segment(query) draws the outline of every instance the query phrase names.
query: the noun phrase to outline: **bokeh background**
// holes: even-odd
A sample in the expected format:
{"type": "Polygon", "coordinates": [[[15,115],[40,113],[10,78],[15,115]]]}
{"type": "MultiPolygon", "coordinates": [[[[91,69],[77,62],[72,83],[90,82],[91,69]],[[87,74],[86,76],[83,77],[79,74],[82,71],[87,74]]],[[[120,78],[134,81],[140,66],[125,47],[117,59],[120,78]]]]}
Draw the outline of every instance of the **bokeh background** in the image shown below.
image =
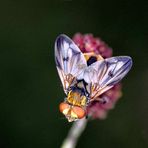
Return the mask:
{"type": "Polygon", "coordinates": [[[39,0],[6,0],[0,2],[0,79],[0,142],[1,148],[59,148],[63,140],[72,124],[67,122],[59,112],[58,107],[59,103],[63,100],[64,94],[56,69],[54,59],[54,43],[55,39],[59,34],[64,33],[71,37],[77,32],[86,33],[92,33],[96,36],[99,36],[113,48],[114,55],[130,55],[133,59],[133,65],[132,69],[126,78],[122,81],[123,85],[123,96],[118,102],[114,110],[110,110],[107,120],[96,120],[89,122],[85,131],[82,135],[78,143],[77,148],[109,148],[148,148],[148,5],[147,1],[141,0],[81,0],[39,0]]]}

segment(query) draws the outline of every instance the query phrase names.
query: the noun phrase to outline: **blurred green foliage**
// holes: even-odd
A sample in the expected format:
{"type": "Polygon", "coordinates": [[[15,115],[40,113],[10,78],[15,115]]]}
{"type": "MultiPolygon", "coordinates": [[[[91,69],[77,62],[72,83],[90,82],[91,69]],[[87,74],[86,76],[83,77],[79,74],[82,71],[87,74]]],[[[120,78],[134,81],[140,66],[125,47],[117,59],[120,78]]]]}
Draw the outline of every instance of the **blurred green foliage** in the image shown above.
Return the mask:
{"type": "Polygon", "coordinates": [[[71,125],[64,118],[58,111],[58,106],[65,96],[55,67],[54,58],[54,43],[55,39],[59,34],[64,33],[71,37],[75,32],[88,33],[92,33],[96,36],[100,37],[105,41],[114,49],[114,55],[130,55],[133,59],[133,67],[131,71],[123,81],[123,96],[116,106],[114,110],[110,111],[108,118],[102,121],[96,120],[89,123],[87,128],[80,139],[77,147],[94,148],[106,148],[110,147],[115,148],[148,148],[148,95],[147,91],[148,85],[148,25],[148,5],[147,1],[109,0],[60,0],[56,1],[46,0],[29,0],[6,0],[0,2],[0,65],[0,137],[0,143],[2,148],[38,148],[59,148],[71,125]]]}

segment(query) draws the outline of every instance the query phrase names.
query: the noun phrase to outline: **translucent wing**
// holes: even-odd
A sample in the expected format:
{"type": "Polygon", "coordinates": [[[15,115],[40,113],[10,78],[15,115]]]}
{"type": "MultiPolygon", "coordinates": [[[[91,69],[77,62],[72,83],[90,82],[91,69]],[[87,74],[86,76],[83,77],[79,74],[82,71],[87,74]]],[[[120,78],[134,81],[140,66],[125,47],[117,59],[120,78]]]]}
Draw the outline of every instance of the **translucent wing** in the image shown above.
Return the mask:
{"type": "Polygon", "coordinates": [[[90,89],[90,98],[93,99],[97,98],[100,95],[106,91],[111,88],[117,83],[127,74],[130,69],[132,65],[132,60],[130,57],[126,56],[117,56],[119,57],[114,57],[98,61],[94,63],[85,69],[85,71],[79,75],[78,79],[80,79],[83,77],[85,81],[89,84],[91,84],[90,89]]]}
{"type": "Polygon", "coordinates": [[[55,42],[55,57],[56,65],[60,78],[62,82],[65,93],[69,87],[73,82],[75,78],[76,77],[81,73],[86,66],[86,61],[83,55],[80,50],[70,38],[65,35],[61,35],[59,36],[58,36],[55,42]]]}

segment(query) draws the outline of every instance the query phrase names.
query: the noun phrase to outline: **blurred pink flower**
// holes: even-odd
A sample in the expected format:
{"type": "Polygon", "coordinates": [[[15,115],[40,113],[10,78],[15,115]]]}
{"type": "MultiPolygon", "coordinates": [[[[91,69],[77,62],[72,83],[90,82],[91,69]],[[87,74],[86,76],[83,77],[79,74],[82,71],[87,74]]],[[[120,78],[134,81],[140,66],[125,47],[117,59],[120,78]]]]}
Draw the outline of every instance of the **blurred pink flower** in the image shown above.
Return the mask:
{"type": "MultiPolygon", "coordinates": [[[[87,108],[87,111],[89,117],[90,115],[93,119],[100,118],[98,119],[102,119],[106,118],[108,110],[113,109],[117,101],[121,96],[122,92],[121,91],[121,83],[117,84],[112,88],[106,92],[101,95],[100,98],[104,98],[108,101],[105,103],[104,104],[97,101],[93,101],[87,108]]],[[[108,58],[112,56],[112,49],[103,41],[99,38],[95,38],[92,34],[86,34],[82,35],[81,33],[76,33],[73,38],[73,40],[81,50],[83,53],[94,52],[95,54],[99,54],[104,58],[108,58]]]]}
{"type": "Polygon", "coordinates": [[[96,54],[100,54],[103,58],[107,58],[112,56],[112,49],[110,47],[109,48],[107,44],[99,38],[94,38],[92,34],[87,34],[83,35],[79,33],[78,33],[74,35],[73,40],[76,43],[83,53],[91,52],[95,52],[96,54]]]}

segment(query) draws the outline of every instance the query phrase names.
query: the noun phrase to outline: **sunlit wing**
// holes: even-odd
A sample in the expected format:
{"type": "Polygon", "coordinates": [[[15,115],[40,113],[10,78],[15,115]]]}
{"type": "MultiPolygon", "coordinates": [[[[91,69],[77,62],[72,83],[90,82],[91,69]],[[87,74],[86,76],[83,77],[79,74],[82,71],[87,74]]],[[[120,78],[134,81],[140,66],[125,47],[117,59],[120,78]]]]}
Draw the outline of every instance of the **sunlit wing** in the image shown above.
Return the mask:
{"type": "Polygon", "coordinates": [[[55,43],[55,56],[56,66],[62,83],[65,93],[73,81],[74,81],[75,77],[81,73],[86,66],[86,61],[84,57],[84,56],[80,50],[70,38],[65,35],[61,34],[63,35],[58,36],[55,43]]]}
{"type": "Polygon", "coordinates": [[[101,60],[94,63],[88,67],[86,68],[84,72],[80,74],[78,78],[80,79],[83,77],[85,81],[89,84],[91,84],[90,93],[91,91],[90,97],[91,99],[95,99],[96,98],[103,93],[111,88],[116,84],[127,74],[130,69],[132,65],[132,60],[130,57],[126,56],[117,56],[119,57],[106,58],[108,59],[101,60]]]}

